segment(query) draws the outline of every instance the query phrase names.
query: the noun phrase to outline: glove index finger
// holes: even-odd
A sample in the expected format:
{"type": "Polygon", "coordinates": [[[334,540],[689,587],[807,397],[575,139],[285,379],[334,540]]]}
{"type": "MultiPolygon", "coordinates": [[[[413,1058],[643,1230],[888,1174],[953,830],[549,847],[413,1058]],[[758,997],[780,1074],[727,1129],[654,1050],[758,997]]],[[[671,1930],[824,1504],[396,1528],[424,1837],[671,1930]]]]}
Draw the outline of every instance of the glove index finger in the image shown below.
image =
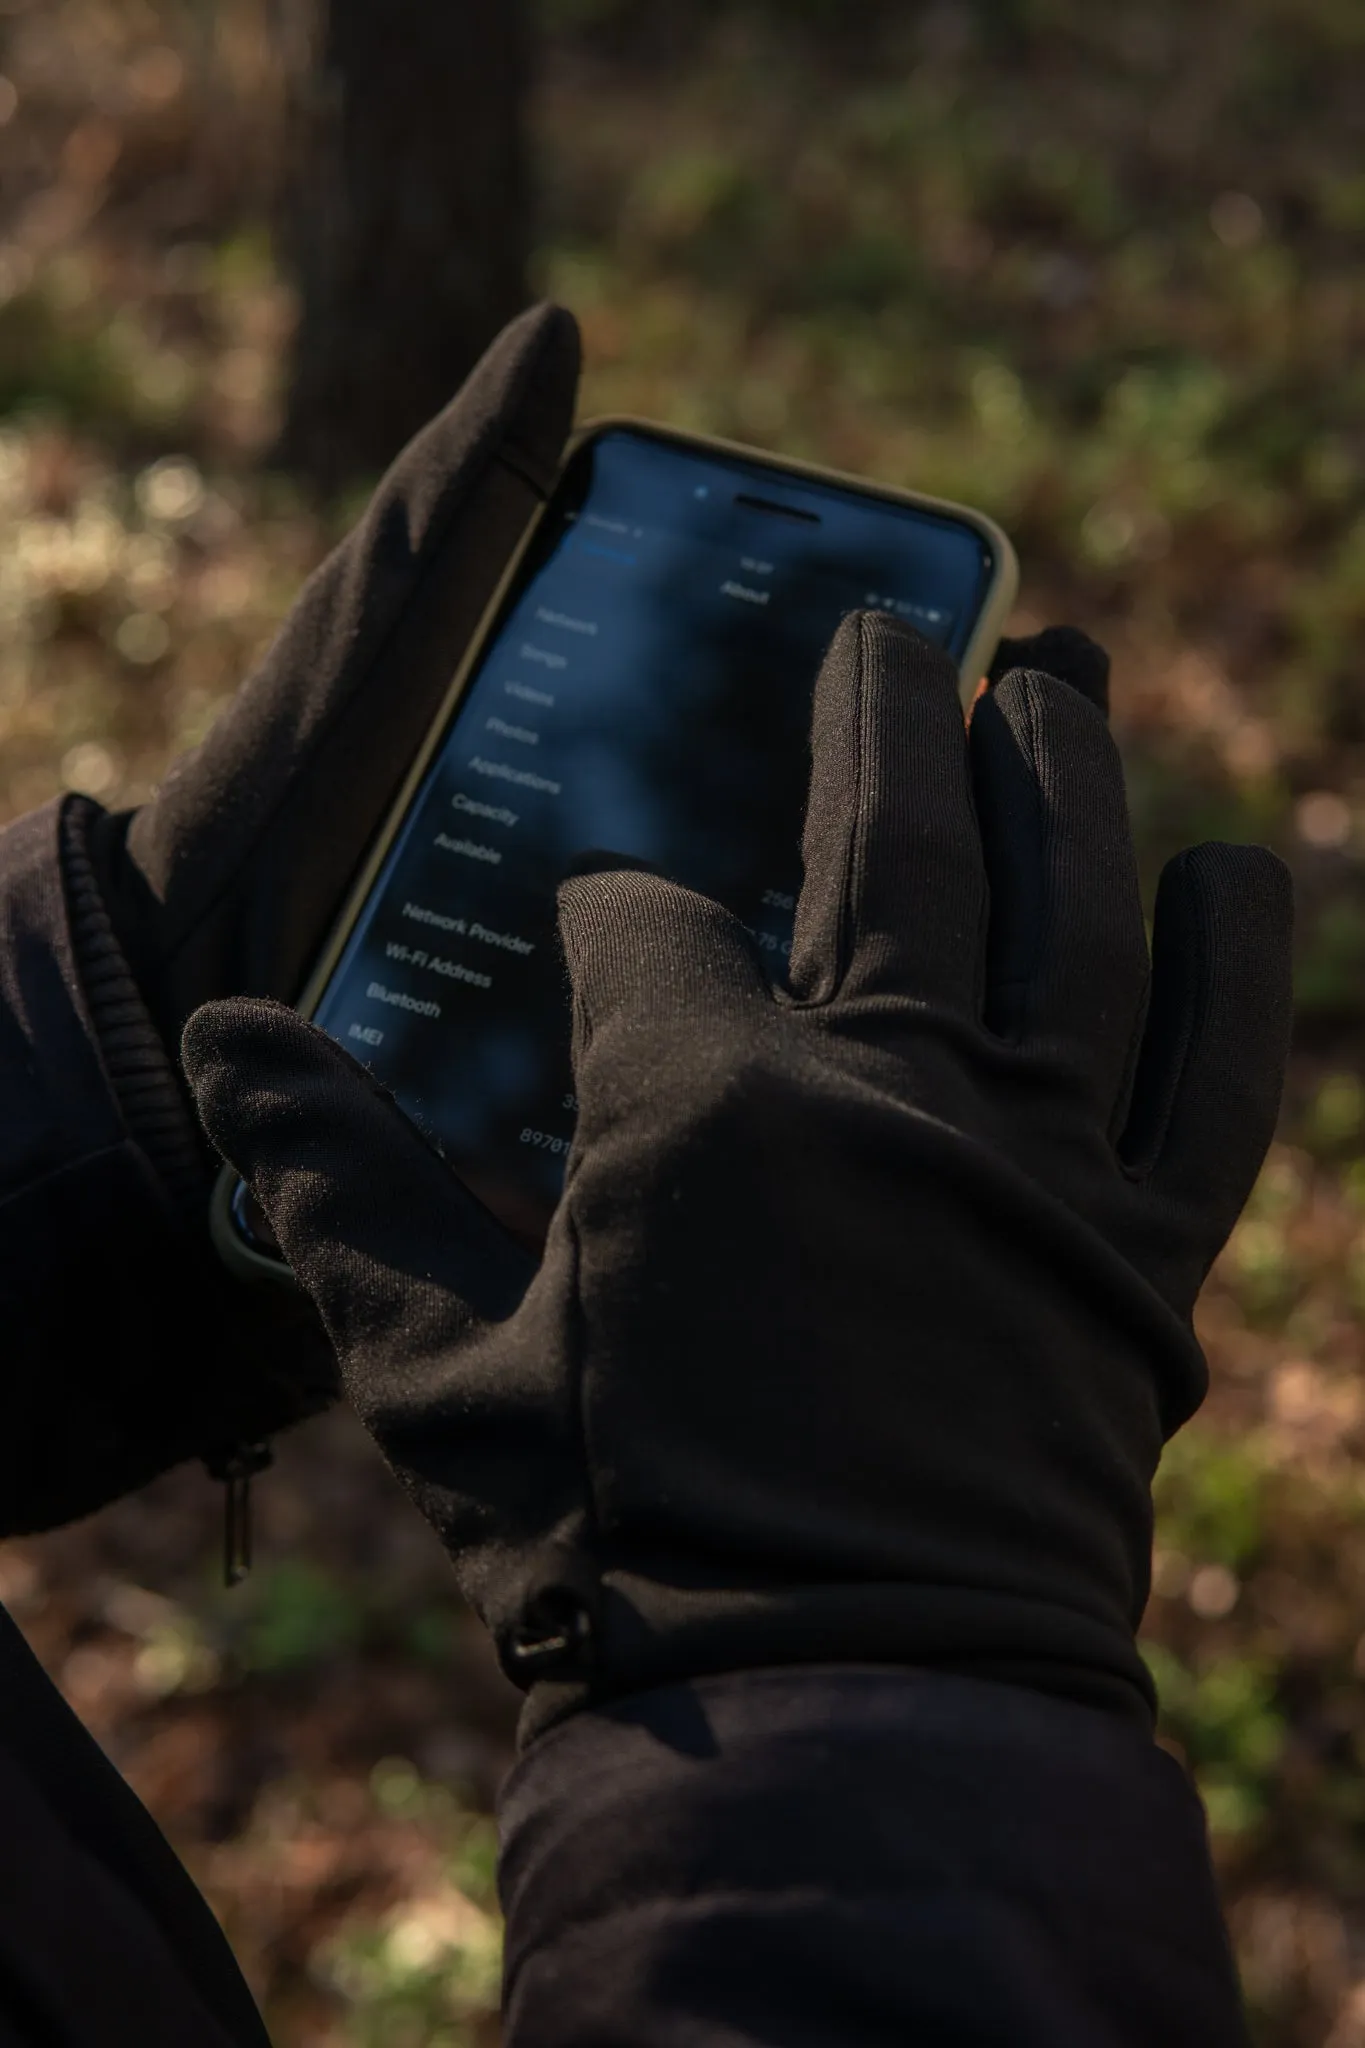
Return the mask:
{"type": "Polygon", "coordinates": [[[318,1308],[341,1357],[399,1325],[421,1346],[423,1326],[438,1320],[434,1335],[447,1344],[515,1311],[536,1269],[536,1262],[474,1198],[386,1091],[338,1045],[282,1004],[241,998],[204,1006],[188,1022],[182,1040],[182,1061],[208,1137],[231,1166],[249,1181],[295,1274],[318,1308]]]}
{"type": "Polygon", "coordinates": [[[667,880],[637,861],[622,862],[605,855],[580,864],[578,872],[561,883],[558,896],[559,930],[573,991],[575,1060],[581,1062],[600,1033],[642,1032],[650,1046],[659,1027],[702,1035],[735,1016],[737,1008],[771,1001],[751,935],[732,914],[710,899],[667,880]]]}

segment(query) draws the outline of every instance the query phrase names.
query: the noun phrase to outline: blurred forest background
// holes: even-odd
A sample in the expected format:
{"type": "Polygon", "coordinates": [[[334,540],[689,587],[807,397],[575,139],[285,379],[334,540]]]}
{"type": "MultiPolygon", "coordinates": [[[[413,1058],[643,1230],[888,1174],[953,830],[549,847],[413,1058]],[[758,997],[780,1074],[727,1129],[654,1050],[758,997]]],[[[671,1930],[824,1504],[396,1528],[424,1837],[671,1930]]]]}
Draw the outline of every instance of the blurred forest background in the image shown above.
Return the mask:
{"type": "MultiPolygon", "coordinates": [[[[326,20],[300,0],[0,0],[0,816],[73,788],[129,805],[203,732],[388,454],[526,291],[554,295],[579,313],[587,341],[586,411],[631,409],[977,503],[1013,532],[1025,567],[1018,628],[1070,618],[1116,653],[1115,708],[1148,881],[1176,845],[1211,834],[1268,840],[1292,862],[1300,891],[1298,1047],[1279,1143],[1201,1308],[1215,1393],[1167,1460],[1148,1639],[1170,1745],[1198,1775],[1261,2048],[1361,2048],[1365,2041],[1365,1294],[1365,314],[1365,11],[1356,0],[861,0],[540,0],[526,16],[508,1],[334,0],[326,20]]],[[[204,1475],[185,1471],[83,1527],[0,1550],[0,1590],[64,1689],[158,1816],[219,1910],[284,2048],[485,2048],[496,2040],[497,1928],[489,1806],[510,1752],[510,1696],[453,1598],[440,1552],[342,1416],[301,1432],[259,1489],[259,1565],[243,1590],[219,1591],[220,1502],[204,1475]]]]}

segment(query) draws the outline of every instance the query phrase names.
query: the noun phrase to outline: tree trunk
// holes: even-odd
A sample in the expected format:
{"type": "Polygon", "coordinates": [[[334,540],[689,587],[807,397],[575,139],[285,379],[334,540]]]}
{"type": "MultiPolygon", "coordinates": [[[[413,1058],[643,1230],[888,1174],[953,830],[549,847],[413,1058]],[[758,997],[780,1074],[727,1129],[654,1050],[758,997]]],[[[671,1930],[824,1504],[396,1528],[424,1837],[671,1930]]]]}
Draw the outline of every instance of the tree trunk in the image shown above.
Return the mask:
{"type": "Polygon", "coordinates": [[[526,302],[528,187],[523,117],[529,51],[523,0],[315,0],[306,15],[293,9],[293,118],[282,241],[302,300],[278,459],[324,491],[380,471],[417,428],[447,401],[496,330],[526,302]]]}

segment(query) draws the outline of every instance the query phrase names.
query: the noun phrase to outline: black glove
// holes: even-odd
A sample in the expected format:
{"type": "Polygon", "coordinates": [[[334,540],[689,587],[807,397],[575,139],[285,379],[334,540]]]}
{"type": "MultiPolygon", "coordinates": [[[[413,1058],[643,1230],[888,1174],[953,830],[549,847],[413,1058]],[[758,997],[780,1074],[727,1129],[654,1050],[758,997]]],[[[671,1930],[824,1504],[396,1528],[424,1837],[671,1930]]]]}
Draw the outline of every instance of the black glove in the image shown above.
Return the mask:
{"type": "Polygon", "coordinates": [[[183,1020],[207,998],[246,992],[295,997],[331,917],[407,769],[536,504],[550,488],[573,412],[578,364],[577,329],[568,313],[542,307],[517,320],[494,345],[457,399],[398,459],[357,528],[308,583],[265,662],[196,751],[176,764],[155,800],[136,813],[112,817],[79,796],[0,835],[0,1132],[0,1306],[8,1354],[0,1414],[0,1535],[86,1512],[190,1454],[224,1454],[321,1406],[336,1393],[335,1360],[313,1317],[229,1283],[207,1241],[207,1204],[216,1162],[208,1155],[175,1064],[183,1020]]]}
{"type": "Polygon", "coordinates": [[[527,522],[554,480],[575,404],[580,345],[572,315],[540,306],[505,329],[454,402],[399,456],[358,527],[308,582],[265,662],[198,749],[176,763],[154,801],[134,814],[103,819],[92,837],[101,892],[122,947],[166,1043],[176,1048],[184,1021],[204,1000],[227,991],[295,996],[349,881],[408,769],[527,522]]]}
{"type": "Polygon", "coordinates": [[[579,1121],[563,1196],[539,1271],[476,1204],[378,1085],[339,1048],[283,1008],[245,1001],[211,1007],[190,1020],[183,1055],[209,1136],[252,1185],[331,1334],[358,1412],[446,1545],[514,1680],[537,1689],[530,1725],[583,1700],[717,1669],[844,1659],[931,1665],[1030,1685],[1147,1716],[1151,1691],[1133,1639],[1148,1591],[1151,1481],[1162,1443],[1199,1405],[1207,1375],[1189,1320],[1198,1289],[1250,1189],[1274,1126],[1289,1026],[1290,884],[1281,862],[1263,850],[1206,845],[1170,863],[1158,894],[1152,987],[1119,759],[1100,712],[1055,678],[1018,670],[978,704],[968,740],[947,658],[881,615],[841,627],[816,688],[812,782],[789,996],[771,991],[745,929],[719,906],[646,873],[597,873],[564,885],[559,914],[573,991],[579,1121]]]}
{"type": "Polygon", "coordinates": [[[1053,626],[1027,638],[1001,638],[989,671],[989,684],[994,687],[1015,668],[1031,668],[1068,683],[1107,718],[1109,709],[1110,662],[1107,652],[1080,630],[1066,626],[1053,626]]]}

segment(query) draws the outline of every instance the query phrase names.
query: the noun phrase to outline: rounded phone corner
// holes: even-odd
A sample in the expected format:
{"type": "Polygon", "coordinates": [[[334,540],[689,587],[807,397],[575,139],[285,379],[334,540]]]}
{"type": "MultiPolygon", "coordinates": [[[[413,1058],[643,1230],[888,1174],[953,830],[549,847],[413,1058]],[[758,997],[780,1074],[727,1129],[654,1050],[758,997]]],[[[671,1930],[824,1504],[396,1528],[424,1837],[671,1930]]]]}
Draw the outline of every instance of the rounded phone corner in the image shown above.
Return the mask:
{"type": "Polygon", "coordinates": [[[990,550],[992,565],[990,580],[973,629],[959,665],[960,687],[966,702],[974,696],[993,661],[1018,595],[1021,577],[1018,556],[1008,536],[996,522],[970,508],[960,506],[959,511],[973,524],[990,550]]]}
{"type": "Polygon", "coordinates": [[[210,1206],[210,1235],[219,1258],[234,1278],[248,1285],[267,1285],[297,1291],[298,1283],[283,1255],[256,1248],[240,1218],[239,1190],[245,1192],[245,1184],[233,1168],[224,1167],[215,1185],[210,1206]]]}

